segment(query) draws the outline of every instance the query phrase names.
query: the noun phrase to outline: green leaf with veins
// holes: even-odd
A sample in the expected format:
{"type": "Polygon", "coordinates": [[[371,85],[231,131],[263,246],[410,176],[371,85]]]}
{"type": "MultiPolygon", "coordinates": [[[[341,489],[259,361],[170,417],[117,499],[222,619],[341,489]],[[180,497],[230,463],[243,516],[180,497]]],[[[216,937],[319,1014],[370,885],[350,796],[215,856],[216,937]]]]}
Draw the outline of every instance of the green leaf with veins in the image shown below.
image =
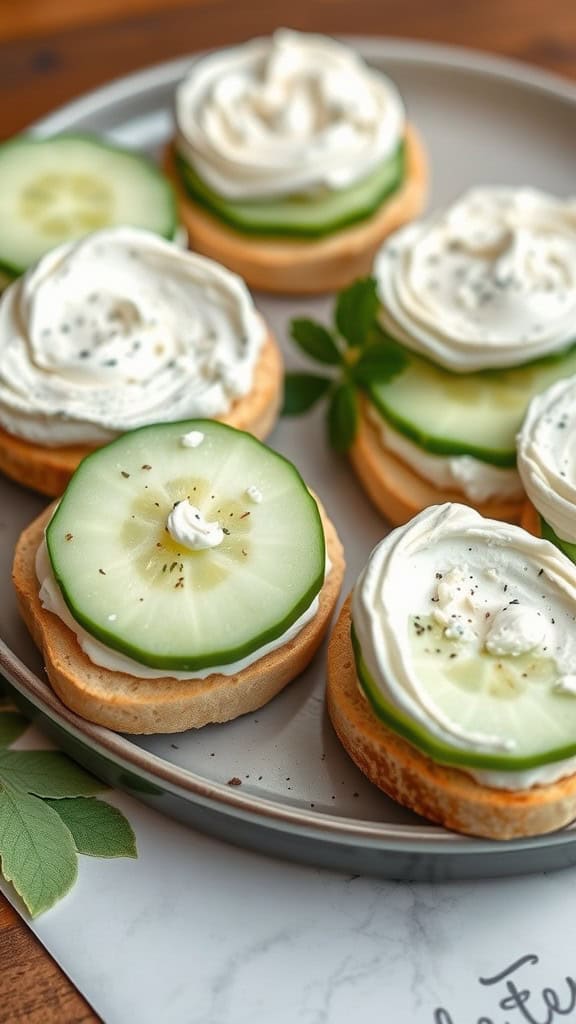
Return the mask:
{"type": "Polygon", "coordinates": [[[370,345],[362,351],[357,362],[352,367],[352,376],[355,383],[362,387],[366,387],[373,383],[384,383],[390,380],[404,369],[407,364],[407,358],[401,347],[393,342],[384,342],[370,345]]]}
{"type": "Polygon", "coordinates": [[[309,410],[319,399],[323,397],[332,385],[332,380],[318,375],[295,372],[284,375],[284,400],[281,415],[288,416],[298,415],[309,410]]]}
{"type": "Polygon", "coordinates": [[[376,321],[379,305],[376,280],[370,276],[356,281],[350,286],[339,294],[337,298],[334,319],[338,331],[350,347],[362,347],[368,339],[369,333],[376,321]]]}
{"type": "Polygon", "coordinates": [[[105,858],[122,857],[137,858],[135,835],[126,818],[117,808],[103,801],[92,798],[77,798],[73,799],[45,800],[46,804],[55,810],[67,827],[72,835],[77,852],[86,855],[105,858]]]}
{"type": "Polygon", "coordinates": [[[0,748],[8,747],[12,743],[28,728],[29,722],[18,712],[6,709],[2,709],[0,713],[0,748]]]}
{"type": "Polygon", "coordinates": [[[0,784],[6,783],[22,791],[42,797],[60,798],[67,797],[90,796],[106,788],[104,784],[96,779],[69,759],[66,755],[57,751],[16,751],[0,750],[0,784]]]}
{"type": "Polygon", "coordinates": [[[305,353],[317,361],[325,364],[336,365],[342,362],[342,356],[331,333],[324,327],[309,319],[301,318],[291,320],[290,331],[291,337],[305,353]]]}
{"type": "Polygon", "coordinates": [[[351,384],[343,383],[336,388],[331,397],[328,412],[328,427],[330,443],[337,452],[346,452],[352,443],[356,434],[358,413],[358,407],[357,396],[354,388],[351,384]]]}
{"type": "Polygon", "coordinates": [[[0,855],[3,877],[11,882],[33,917],[50,908],[70,890],[77,877],[77,856],[71,833],[58,814],[41,799],[18,791],[3,783],[0,787],[0,855]]]}

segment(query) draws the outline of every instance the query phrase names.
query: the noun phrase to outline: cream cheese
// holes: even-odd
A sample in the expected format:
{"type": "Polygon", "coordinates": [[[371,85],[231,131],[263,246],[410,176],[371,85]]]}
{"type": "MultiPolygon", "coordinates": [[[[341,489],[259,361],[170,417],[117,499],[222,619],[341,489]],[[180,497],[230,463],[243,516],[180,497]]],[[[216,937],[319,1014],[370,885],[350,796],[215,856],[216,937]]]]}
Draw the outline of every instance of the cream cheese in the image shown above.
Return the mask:
{"type": "Polygon", "coordinates": [[[124,227],[104,230],[51,251],[6,290],[0,305],[0,424],[7,432],[43,446],[102,443],[129,429],[152,423],[216,416],[227,412],[234,401],[251,390],[255,365],[265,336],[265,327],[242,280],[217,263],[186,251],[144,230],[124,227]]]}
{"type": "Polygon", "coordinates": [[[385,75],[367,66],[356,52],[330,38],[280,29],[270,38],[257,39],[235,48],[218,51],[196,62],[178,88],[175,101],[176,147],[182,156],[217,194],[233,200],[256,199],[347,188],[368,174],[396,150],[404,131],[404,108],[397,89],[385,75]]]}
{"type": "Polygon", "coordinates": [[[224,538],[224,532],[218,521],[210,521],[206,520],[199,508],[191,503],[187,498],[176,503],[168,515],[166,529],[171,538],[179,545],[189,550],[196,551],[211,549],[220,545],[224,538]]]}
{"type": "MultiPolygon", "coordinates": [[[[485,519],[471,509],[457,504],[428,508],[408,524],[394,531],[375,548],[353,592],[352,620],[368,673],[386,701],[436,740],[471,754],[526,756],[524,722],[529,719],[532,728],[539,728],[552,749],[562,746],[557,716],[575,716],[574,693],[561,683],[572,672],[576,657],[576,569],[553,545],[511,525],[485,519]],[[534,710],[514,716],[514,708],[507,701],[528,700],[533,686],[534,710]],[[482,705],[482,687],[487,687],[492,703],[482,705]]],[[[576,770],[576,757],[521,772],[487,771],[461,767],[480,782],[498,788],[520,789],[550,782],[576,770]]]]}
{"type": "MultiPolygon", "coordinates": [[[[205,679],[214,674],[234,676],[268,654],[290,643],[317,614],[319,606],[319,595],[315,598],[304,612],[282,635],[243,658],[227,664],[189,672],[151,668],[109,647],[94,637],[75,620],[65,602],[51,566],[45,539],[43,539],[36,554],[36,574],[40,585],[39,596],[42,607],[57,616],[75,635],[81,649],[92,663],[113,672],[121,672],[140,679],[150,679],[167,678],[180,680],[205,679]]],[[[326,577],[331,570],[330,560],[326,554],[326,577]]],[[[108,619],[114,620],[113,613],[108,619]]]]}
{"type": "Polygon", "coordinates": [[[536,509],[553,529],[559,538],[570,543],[576,543],[576,376],[557,382],[531,401],[523,424],[517,439],[517,464],[526,494],[536,509]]]}
{"type": "Polygon", "coordinates": [[[468,455],[446,456],[429,453],[396,430],[384,420],[372,406],[367,404],[368,417],[377,430],[383,448],[395,454],[421,477],[441,490],[455,491],[464,495],[472,501],[483,502],[493,499],[504,500],[521,498],[523,494],[522,484],[516,469],[494,466],[468,455]]]}
{"type": "Polygon", "coordinates": [[[488,187],[472,189],[447,208],[392,235],[377,255],[374,269],[382,305],[381,324],[401,343],[451,371],[467,373],[487,368],[511,367],[562,349],[576,339],[576,199],[563,200],[538,190],[488,187]]]}

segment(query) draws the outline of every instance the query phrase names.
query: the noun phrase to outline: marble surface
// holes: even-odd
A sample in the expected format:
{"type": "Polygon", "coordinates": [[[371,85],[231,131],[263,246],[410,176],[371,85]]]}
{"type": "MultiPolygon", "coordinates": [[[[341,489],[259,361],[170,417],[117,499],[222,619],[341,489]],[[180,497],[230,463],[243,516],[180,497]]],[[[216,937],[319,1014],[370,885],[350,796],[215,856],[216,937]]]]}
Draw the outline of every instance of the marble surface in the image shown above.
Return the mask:
{"type": "MultiPolygon", "coordinates": [[[[292,1024],[347,1024],[352,1019],[397,1024],[550,1024],[576,1016],[576,946],[576,869],[528,878],[434,885],[384,882],[275,861],[205,837],[164,818],[120,793],[109,798],[126,813],[138,836],[139,860],[107,861],[81,857],[79,883],[63,902],[32,924],[33,930],[107,1024],[292,1024]]],[[[1,888],[20,910],[12,889],[2,882],[1,888]]]]}

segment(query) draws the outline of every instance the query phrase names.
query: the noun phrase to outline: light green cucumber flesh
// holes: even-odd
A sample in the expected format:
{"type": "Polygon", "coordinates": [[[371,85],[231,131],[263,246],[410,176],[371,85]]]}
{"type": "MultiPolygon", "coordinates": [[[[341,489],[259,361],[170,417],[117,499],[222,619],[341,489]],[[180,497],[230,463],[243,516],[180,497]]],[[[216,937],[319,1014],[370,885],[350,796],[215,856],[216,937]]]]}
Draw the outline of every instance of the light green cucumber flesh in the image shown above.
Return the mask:
{"type": "Polygon", "coordinates": [[[88,136],[63,135],[47,139],[23,136],[0,145],[0,268],[15,277],[48,251],[58,245],[102,228],[120,225],[129,225],[147,229],[169,239],[173,238],[177,229],[176,203],[171,185],[147,158],[88,136]]]}
{"type": "Polygon", "coordinates": [[[76,471],[46,532],[47,546],[54,574],[73,617],[93,636],[144,665],[168,670],[193,671],[233,663],[281,636],[309,607],[324,584],[325,540],[317,505],[293,465],[247,434],[212,421],[187,421],[142,428],[127,434],[87,457],[76,471]],[[164,527],[175,502],[188,499],[210,521],[217,520],[226,533],[222,543],[211,550],[193,551],[175,542],[164,527]],[[179,438],[192,430],[202,431],[205,440],[196,448],[183,447],[179,438]],[[256,504],[245,492],[252,485],[262,492],[262,501],[256,504]]]}
{"type": "Polygon", "coordinates": [[[516,463],[515,439],[531,399],[555,381],[576,373],[576,347],[571,346],[563,356],[531,363],[517,368],[462,374],[452,373],[406,350],[407,367],[386,384],[376,381],[365,389],[372,404],[383,419],[427,452],[440,455],[469,455],[489,464],[512,468],[516,463]]]}
{"type": "Polygon", "coordinates": [[[228,200],[214,192],[210,187],[180,155],[176,157],[178,171],[185,189],[194,200],[208,209],[221,220],[242,233],[288,237],[318,238],[370,217],[401,184],[404,176],[404,148],[402,144],[395,153],[360,182],[339,191],[326,191],[317,195],[295,195],[281,199],[240,201],[228,200]]]}
{"type": "Polygon", "coordinates": [[[516,741],[516,747],[510,754],[473,752],[439,741],[417,722],[388,702],[367,669],[356,634],[351,630],[358,679],[376,715],[390,728],[437,763],[493,771],[523,771],[576,756],[576,697],[554,691],[554,684],[558,674],[552,659],[530,653],[516,657],[498,657],[484,653],[475,656],[455,642],[446,640],[438,626],[421,616],[411,644],[418,679],[430,699],[450,720],[474,732],[499,736],[516,741]]]}
{"type": "MultiPolygon", "coordinates": [[[[541,515],[540,518],[541,535],[544,539],[548,540],[561,550],[572,562],[576,564],[576,544],[571,543],[561,539],[547,521],[541,515]]],[[[575,520],[576,522],[576,513],[575,520]]]]}

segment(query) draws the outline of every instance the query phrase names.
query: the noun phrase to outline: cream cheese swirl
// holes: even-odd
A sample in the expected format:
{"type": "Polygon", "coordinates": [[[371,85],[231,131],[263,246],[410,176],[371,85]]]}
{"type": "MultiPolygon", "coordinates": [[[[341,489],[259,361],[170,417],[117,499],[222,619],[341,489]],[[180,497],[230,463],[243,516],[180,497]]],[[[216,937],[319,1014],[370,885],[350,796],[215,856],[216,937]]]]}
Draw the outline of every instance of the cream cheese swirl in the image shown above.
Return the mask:
{"type": "Polygon", "coordinates": [[[396,150],[404,130],[404,108],[396,87],[385,75],[368,67],[356,52],[330,38],[280,29],[271,38],[257,39],[236,48],[219,51],[195,63],[177,90],[175,105],[177,150],[215,192],[231,200],[255,199],[346,188],[367,175],[396,150]]]}
{"type": "Polygon", "coordinates": [[[121,227],[102,231],[54,249],[7,289],[0,305],[0,425],[10,433],[43,446],[102,443],[125,431],[150,423],[223,415],[235,400],[250,391],[255,366],[266,331],[243,281],[212,260],[189,253],[145,230],[121,227]]]}
{"type": "Polygon", "coordinates": [[[522,427],[517,439],[517,459],[518,469],[527,495],[534,506],[561,539],[576,544],[576,376],[557,382],[541,394],[535,397],[530,404],[522,427]]]}
{"type": "MultiPolygon", "coordinates": [[[[496,686],[501,657],[508,656],[514,672],[514,659],[533,655],[534,682],[524,683],[523,666],[518,671],[518,690],[533,685],[534,718],[551,731],[551,746],[559,745],[555,726],[548,721],[549,701],[568,700],[553,693],[567,693],[566,680],[573,677],[576,643],[573,618],[576,612],[576,569],[553,545],[511,525],[485,519],[473,510],[460,504],[429,507],[408,524],[394,531],[375,548],[353,592],[351,617],[368,673],[388,703],[440,742],[470,753],[523,756],[523,735],[507,708],[506,697],[523,700],[504,687],[501,702],[494,696],[492,710],[479,716],[473,684],[487,670],[487,686],[496,686]],[[439,650],[415,653],[412,627],[435,647],[439,642],[427,628],[439,630],[449,654],[439,650]],[[434,654],[446,659],[434,664],[434,654]],[[430,686],[424,684],[425,677],[434,680],[430,686]],[[461,709],[456,720],[452,709],[461,709]]],[[[576,757],[524,772],[462,768],[481,782],[499,788],[521,788],[576,772],[576,757]]],[[[551,710],[555,715],[576,714],[576,707],[564,704],[551,710]]]]}
{"type": "Polygon", "coordinates": [[[399,231],[386,242],[376,258],[375,270],[382,307],[382,325],[399,341],[450,370],[465,373],[483,369],[515,366],[556,351],[576,340],[576,199],[562,200],[536,189],[478,188],[467,192],[449,208],[399,231]]]}

